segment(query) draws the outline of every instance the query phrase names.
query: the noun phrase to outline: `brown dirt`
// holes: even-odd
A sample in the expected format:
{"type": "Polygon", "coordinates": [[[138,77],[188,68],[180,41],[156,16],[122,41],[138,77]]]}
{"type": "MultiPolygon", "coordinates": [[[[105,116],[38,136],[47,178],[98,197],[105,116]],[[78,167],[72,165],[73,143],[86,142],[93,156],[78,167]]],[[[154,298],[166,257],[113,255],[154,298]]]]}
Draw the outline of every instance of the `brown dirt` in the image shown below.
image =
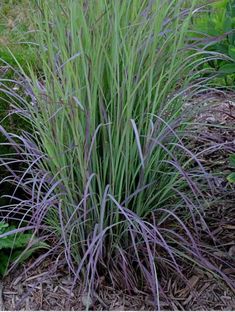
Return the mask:
{"type": "Polygon", "coordinates": [[[67,271],[62,268],[56,270],[55,274],[51,274],[53,265],[50,260],[41,265],[35,270],[34,275],[29,275],[25,272],[27,267],[26,266],[19,272],[15,272],[9,275],[3,282],[3,301],[5,310],[57,310],[61,311],[66,310],[85,310],[87,302],[90,310],[151,310],[151,305],[148,294],[142,293],[135,296],[128,295],[121,291],[116,291],[110,287],[104,285],[99,294],[96,294],[92,301],[86,296],[82,294],[80,285],[78,285],[71,291],[73,280],[67,271]]]}
{"type": "MultiPolygon", "coordinates": [[[[85,310],[85,305],[90,299],[81,294],[79,285],[71,292],[71,288],[73,281],[66,270],[59,269],[55,274],[48,274],[51,269],[51,263],[48,262],[43,264],[35,271],[33,275],[24,274],[24,268],[20,273],[15,271],[6,278],[3,283],[3,302],[5,310],[51,310],[49,311],[58,310],[85,310]],[[71,293],[71,297],[69,301],[69,293],[71,293]]],[[[211,274],[195,268],[187,286],[182,286],[180,281],[171,277],[167,282],[167,289],[166,293],[169,303],[162,297],[161,302],[162,310],[178,310],[182,311],[189,310],[219,310],[228,311],[235,310],[235,293],[224,283],[220,280],[214,278],[211,274]]],[[[89,310],[152,310],[151,297],[145,292],[130,296],[121,291],[116,291],[112,288],[104,285],[102,289],[90,303],[89,310]]],[[[230,272],[230,277],[235,274],[235,268],[230,272]]]]}

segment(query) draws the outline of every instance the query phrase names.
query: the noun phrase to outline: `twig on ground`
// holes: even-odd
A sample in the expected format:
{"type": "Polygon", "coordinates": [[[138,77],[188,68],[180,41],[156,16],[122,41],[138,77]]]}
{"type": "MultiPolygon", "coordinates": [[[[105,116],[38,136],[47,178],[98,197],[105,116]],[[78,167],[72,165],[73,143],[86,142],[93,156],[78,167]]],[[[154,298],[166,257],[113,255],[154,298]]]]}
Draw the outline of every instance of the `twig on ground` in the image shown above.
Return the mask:
{"type": "Polygon", "coordinates": [[[4,311],[4,307],[3,296],[3,284],[1,280],[0,283],[0,311],[4,311]]]}

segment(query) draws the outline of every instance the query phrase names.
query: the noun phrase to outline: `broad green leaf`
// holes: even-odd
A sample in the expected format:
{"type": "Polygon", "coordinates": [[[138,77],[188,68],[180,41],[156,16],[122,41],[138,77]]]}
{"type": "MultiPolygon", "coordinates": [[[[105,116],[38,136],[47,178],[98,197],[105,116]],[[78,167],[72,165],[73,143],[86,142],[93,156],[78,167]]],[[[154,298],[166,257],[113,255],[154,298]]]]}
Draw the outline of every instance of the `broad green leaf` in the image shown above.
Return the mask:
{"type": "Polygon", "coordinates": [[[2,238],[0,238],[0,250],[3,249],[11,249],[13,246],[13,242],[12,238],[6,237],[2,238]]]}
{"type": "Polygon", "coordinates": [[[230,156],[230,161],[231,165],[235,167],[235,154],[234,154],[230,156]]]}
{"type": "Polygon", "coordinates": [[[229,47],[228,52],[229,56],[235,60],[235,46],[229,45],[229,47]]]}
{"type": "Polygon", "coordinates": [[[214,8],[217,9],[221,9],[221,10],[226,8],[226,7],[228,0],[222,0],[214,2],[210,5],[214,8]]]}
{"type": "Polygon", "coordinates": [[[227,178],[228,181],[232,183],[235,183],[235,173],[231,173],[227,178]]]}
{"type": "MultiPolygon", "coordinates": [[[[29,250],[24,254],[23,253],[23,249],[27,246],[29,242],[32,238],[32,234],[30,233],[18,233],[16,234],[8,235],[8,236],[0,238],[0,275],[2,275],[6,274],[7,267],[9,263],[12,263],[16,257],[16,253],[20,261],[21,262],[22,262],[26,259],[35,251],[40,248],[46,248],[47,245],[45,243],[35,242],[29,250]],[[13,252],[10,259],[9,254],[13,251],[13,252]],[[23,254],[22,258],[21,258],[20,254],[23,254]]],[[[4,222],[0,222],[0,234],[4,234],[16,229],[15,225],[10,225],[4,222]]]]}
{"type": "Polygon", "coordinates": [[[235,63],[228,63],[230,64],[223,65],[220,67],[219,72],[223,74],[234,74],[235,72],[235,63]]]}
{"type": "Polygon", "coordinates": [[[0,222],[0,233],[1,235],[4,231],[6,227],[7,228],[9,225],[8,224],[4,222],[0,222]]]}
{"type": "Polygon", "coordinates": [[[13,262],[15,260],[18,262],[16,263],[21,263],[28,259],[32,254],[40,249],[48,249],[49,247],[49,245],[44,242],[35,242],[27,251],[23,252],[21,250],[17,250],[13,253],[12,258],[13,262]]]}
{"type": "Polygon", "coordinates": [[[222,23],[214,18],[214,19],[208,21],[208,34],[212,36],[217,36],[221,34],[222,24],[222,23]]]}

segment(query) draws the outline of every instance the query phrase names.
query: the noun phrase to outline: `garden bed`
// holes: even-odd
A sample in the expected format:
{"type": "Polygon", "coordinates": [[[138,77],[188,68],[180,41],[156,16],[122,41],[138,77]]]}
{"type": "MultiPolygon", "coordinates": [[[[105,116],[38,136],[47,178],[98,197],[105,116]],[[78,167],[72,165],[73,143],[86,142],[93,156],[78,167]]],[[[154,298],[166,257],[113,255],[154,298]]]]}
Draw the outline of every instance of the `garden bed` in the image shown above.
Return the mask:
{"type": "MultiPolygon", "coordinates": [[[[2,245],[0,249],[6,265],[0,273],[4,276],[10,263],[10,270],[0,283],[0,310],[150,310],[158,308],[165,310],[235,310],[235,185],[228,177],[234,169],[229,161],[229,155],[235,155],[235,92],[225,90],[221,84],[233,82],[234,73],[230,73],[235,49],[229,45],[228,56],[205,51],[210,46],[190,37],[191,27],[196,27],[195,10],[190,7],[190,1],[162,1],[160,11],[157,1],[112,2],[101,0],[96,2],[62,1],[58,6],[52,1],[39,1],[34,18],[28,22],[28,0],[2,2],[0,10],[7,15],[0,29],[0,55],[8,62],[1,61],[1,98],[0,117],[1,191],[5,196],[1,204],[2,245]],[[220,69],[229,67],[229,78],[220,69]],[[220,86],[217,91],[209,86],[216,83],[220,86]],[[24,242],[17,240],[21,234],[25,236],[24,242]],[[92,292],[92,299],[85,293],[88,289],[92,292]],[[8,154],[9,147],[16,152],[8,154]],[[21,265],[16,266],[17,256],[21,265]]],[[[223,7],[228,17],[234,12],[222,2],[223,7]]],[[[202,10],[201,17],[210,20],[210,16],[202,10]]],[[[211,8],[213,14],[217,12],[216,6],[211,8]]]]}
{"type": "MultiPolygon", "coordinates": [[[[85,309],[85,305],[88,301],[90,310],[152,310],[152,300],[150,294],[143,292],[128,294],[123,291],[114,289],[104,281],[100,281],[99,291],[90,303],[83,293],[82,285],[77,286],[71,291],[73,279],[63,264],[59,264],[56,260],[46,260],[34,270],[27,271],[33,260],[33,258],[19,269],[15,270],[7,276],[3,282],[3,307],[7,310],[80,310],[85,309]]],[[[161,296],[161,310],[235,310],[235,291],[225,283],[222,279],[216,278],[211,273],[189,265],[184,265],[184,273],[188,281],[187,285],[171,274],[166,273],[161,282],[164,287],[164,296],[161,296]]],[[[235,205],[235,190],[226,183],[226,171],[229,165],[227,161],[226,152],[222,149],[216,149],[213,153],[202,154],[200,159],[208,170],[212,172],[225,172],[224,178],[220,177],[217,182],[221,184],[220,191],[217,196],[221,200],[212,204],[206,215],[206,221],[216,240],[216,249],[211,251],[210,260],[220,267],[221,271],[226,274],[231,281],[235,282],[235,205]]],[[[235,134],[232,128],[234,124],[235,109],[233,93],[224,94],[211,94],[208,98],[208,94],[201,96],[190,104],[196,106],[200,101],[202,108],[196,119],[196,128],[199,133],[194,143],[199,152],[205,150],[205,146],[227,142],[230,149],[235,151],[235,134]]],[[[208,245],[210,238],[203,232],[200,238],[201,244],[208,245]]]]}
{"type": "MultiPolygon", "coordinates": [[[[68,272],[62,268],[53,274],[47,275],[54,269],[52,261],[48,261],[42,265],[32,274],[24,274],[24,269],[27,269],[27,264],[21,269],[21,273],[15,272],[9,275],[4,282],[3,297],[3,307],[7,310],[45,310],[49,311],[58,310],[85,310],[86,299],[78,286],[74,289],[69,300],[70,291],[73,280],[69,278],[68,272]]],[[[188,268],[189,282],[187,286],[176,280],[172,277],[166,281],[167,289],[166,295],[168,300],[163,297],[161,301],[162,310],[181,310],[179,311],[190,310],[194,311],[203,310],[234,310],[235,306],[235,294],[223,281],[215,279],[211,274],[207,274],[203,271],[188,268]]],[[[104,284],[90,305],[90,310],[152,310],[151,297],[148,293],[140,293],[129,295],[121,291],[116,290],[109,286],[104,284]]],[[[227,271],[231,277],[235,278],[235,269],[227,271]]]]}

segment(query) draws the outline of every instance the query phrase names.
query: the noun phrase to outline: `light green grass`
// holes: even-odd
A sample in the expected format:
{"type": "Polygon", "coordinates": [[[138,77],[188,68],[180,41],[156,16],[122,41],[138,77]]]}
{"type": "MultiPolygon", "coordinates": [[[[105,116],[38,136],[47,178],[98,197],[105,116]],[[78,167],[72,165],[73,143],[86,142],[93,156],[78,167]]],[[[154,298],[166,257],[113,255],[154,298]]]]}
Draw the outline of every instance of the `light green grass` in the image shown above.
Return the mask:
{"type": "MultiPolygon", "coordinates": [[[[7,0],[3,0],[0,4],[0,21],[1,19],[0,28],[0,71],[1,79],[15,79],[16,77],[14,72],[11,68],[11,66],[17,70],[17,62],[19,62],[24,69],[27,70],[29,64],[33,64],[35,70],[38,66],[36,60],[37,58],[35,46],[31,43],[33,40],[33,28],[31,16],[34,9],[30,4],[32,2],[28,0],[11,1],[7,0]]],[[[0,117],[1,125],[10,131],[21,130],[25,125],[21,120],[13,115],[9,118],[5,118],[11,110],[11,101],[7,95],[0,91],[0,117]]],[[[15,84],[9,82],[7,87],[13,88],[15,84]]]]}

